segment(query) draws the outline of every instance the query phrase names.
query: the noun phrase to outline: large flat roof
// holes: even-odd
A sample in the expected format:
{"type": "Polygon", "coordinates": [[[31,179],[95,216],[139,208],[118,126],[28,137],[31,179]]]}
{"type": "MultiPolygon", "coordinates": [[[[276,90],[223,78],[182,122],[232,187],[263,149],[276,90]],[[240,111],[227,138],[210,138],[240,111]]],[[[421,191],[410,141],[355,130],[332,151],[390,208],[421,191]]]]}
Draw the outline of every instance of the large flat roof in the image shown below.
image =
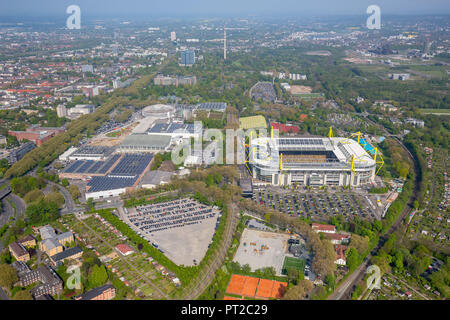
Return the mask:
{"type": "Polygon", "coordinates": [[[332,138],[318,137],[291,137],[269,138],[265,137],[252,140],[252,145],[265,145],[270,142],[272,148],[278,148],[279,152],[288,151],[332,151],[340,162],[344,162],[348,161],[352,158],[353,154],[356,162],[365,162],[369,165],[376,163],[372,158],[357,141],[351,139],[339,137],[332,138]]]}
{"type": "Polygon", "coordinates": [[[259,115],[257,116],[243,117],[239,119],[240,128],[243,129],[262,128],[267,128],[267,124],[265,119],[263,115],[259,115]]]}
{"type": "Polygon", "coordinates": [[[120,146],[123,147],[139,147],[143,146],[146,147],[150,147],[165,148],[170,144],[171,138],[170,136],[162,135],[135,134],[130,134],[132,135],[127,136],[124,140],[120,146]]]}

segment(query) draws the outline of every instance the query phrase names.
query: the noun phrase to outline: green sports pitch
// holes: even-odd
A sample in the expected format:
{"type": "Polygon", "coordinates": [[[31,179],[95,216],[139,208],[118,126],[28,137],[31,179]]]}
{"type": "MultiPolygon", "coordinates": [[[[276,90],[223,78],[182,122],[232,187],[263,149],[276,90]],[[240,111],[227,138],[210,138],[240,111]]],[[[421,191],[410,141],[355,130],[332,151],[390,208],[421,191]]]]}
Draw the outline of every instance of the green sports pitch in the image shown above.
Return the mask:
{"type": "Polygon", "coordinates": [[[286,275],[287,273],[287,269],[291,268],[296,269],[302,272],[304,272],[305,264],[306,264],[304,259],[295,258],[289,257],[285,257],[283,266],[282,270],[282,274],[286,275]]]}

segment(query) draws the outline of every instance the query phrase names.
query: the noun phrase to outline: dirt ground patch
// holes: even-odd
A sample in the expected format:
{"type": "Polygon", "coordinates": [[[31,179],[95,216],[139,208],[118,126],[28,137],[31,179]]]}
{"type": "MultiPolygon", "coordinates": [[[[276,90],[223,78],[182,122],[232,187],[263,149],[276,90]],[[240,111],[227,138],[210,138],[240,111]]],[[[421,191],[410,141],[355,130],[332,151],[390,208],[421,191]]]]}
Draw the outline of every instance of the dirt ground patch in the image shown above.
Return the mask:
{"type": "Polygon", "coordinates": [[[307,94],[312,93],[312,88],[308,86],[295,85],[291,85],[290,88],[290,93],[293,94],[307,94]]]}

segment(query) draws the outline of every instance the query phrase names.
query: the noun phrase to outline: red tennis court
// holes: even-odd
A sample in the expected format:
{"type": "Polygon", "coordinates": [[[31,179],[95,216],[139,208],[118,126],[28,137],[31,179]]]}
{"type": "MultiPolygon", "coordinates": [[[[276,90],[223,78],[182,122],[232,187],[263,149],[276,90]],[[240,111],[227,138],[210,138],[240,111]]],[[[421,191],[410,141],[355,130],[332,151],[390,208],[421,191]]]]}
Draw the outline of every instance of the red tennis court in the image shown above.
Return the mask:
{"type": "Polygon", "coordinates": [[[250,277],[246,277],[245,284],[243,288],[242,295],[249,297],[254,297],[257,289],[260,278],[250,277]]]}
{"type": "Polygon", "coordinates": [[[273,285],[273,280],[261,279],[256,293],[256,297],[261,298],[267,298],[271,297],[273,285]]]}
{"type": "Polygon", "coordinates": [[[274,298],[281,299],[286,291],[287,287],[287,283],[278,281],[273,281],[273,286],[271,294],[271,297],[274,298]]]}
{"type": "Polygon", "coordinates": [[[227,288],[226,293],[229,293],[238,295],[242,295],[242,293],[244,286],[246,278],[245,276],[237,275],[232,275],[231,279],[227,288]]]}

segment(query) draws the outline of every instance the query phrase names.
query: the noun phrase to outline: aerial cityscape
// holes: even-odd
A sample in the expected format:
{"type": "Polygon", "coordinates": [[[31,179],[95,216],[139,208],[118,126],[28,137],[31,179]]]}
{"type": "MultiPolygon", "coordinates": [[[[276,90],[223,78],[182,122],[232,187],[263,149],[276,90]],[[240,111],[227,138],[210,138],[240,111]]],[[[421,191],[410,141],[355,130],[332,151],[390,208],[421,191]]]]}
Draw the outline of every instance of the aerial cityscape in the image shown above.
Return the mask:
{"type": "MultiPolygon", "coordinates": [[[[327,0],[320,1],[326,10],[320,15],[320,4],[306,4],[301,15],[299,4],[289,1],[270,11],[277,4],[265,0],[252,12],[253,0],[218,5],[201,0],[189,8],[177,0],[151,5],[143,1],[90,2],[44,1],[40,9],[33,1],[3,4],[7,11],[0,13],[0,300],[207,300],[238,304],[257,303],[263,314],[274,300],[445,300],[450,299],[450,189],[448,180],[450,128],[450,5],[447,1],[419,2],[401,13],[402,0],[373,3],[349,0],[340,9],[327,0]]],[[[190,305],[179,314],[208,314],[190,305]]]]}

